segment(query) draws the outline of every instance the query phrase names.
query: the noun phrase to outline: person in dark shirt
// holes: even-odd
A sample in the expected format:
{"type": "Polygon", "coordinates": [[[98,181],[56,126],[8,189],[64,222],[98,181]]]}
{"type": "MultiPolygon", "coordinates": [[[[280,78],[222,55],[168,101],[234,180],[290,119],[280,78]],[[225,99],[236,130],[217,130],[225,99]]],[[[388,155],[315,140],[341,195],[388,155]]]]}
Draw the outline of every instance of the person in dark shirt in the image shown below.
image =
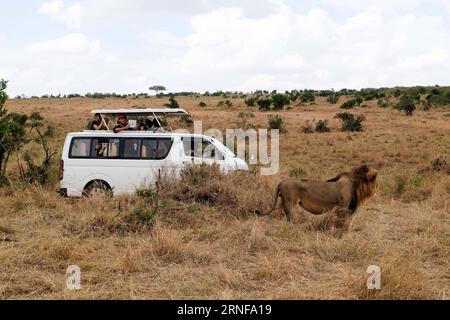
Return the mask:
{"type": "Polygon", "coordinates": [[[93,120],[89,122],[88,126],[88,130],[106,130],[106,128],[103,122],[101,115],[98,113],[96,113],[93,120]]]}
{"type": "Polygon", "coordinates": [[[107,151],[106,153],[108,143],[108,139],[106,138],[102,138],[100,139],[99,139],[97,144],[95,148],[97,155],[97,157],[106,157],[107,155],[107,151]]]}
{"type": "Polygon", "coordinates": [[[152,129],[156,130],[161,127],[157,119],[155,117],[153,120],[149,119],[145,120],[145,122],[147,126],[148,130],[152,129]]]}
{"type": "Polygon", "coordinates": [[[100,113],[96,113],[93,120],[89,121],[88,126],[88,130],[104,130],[106,129],[104,123],[103,125],[102,116],[101,117],[100,113]]]}
{"type": "Polygon", "coordinates": [[[133,130],[129,124],[126,116],[124,115],[120,115],[118,118],[118,123],[114,129],[113,128],[114,133],[118,133],[123,131],[132,130],[133,130]]]}

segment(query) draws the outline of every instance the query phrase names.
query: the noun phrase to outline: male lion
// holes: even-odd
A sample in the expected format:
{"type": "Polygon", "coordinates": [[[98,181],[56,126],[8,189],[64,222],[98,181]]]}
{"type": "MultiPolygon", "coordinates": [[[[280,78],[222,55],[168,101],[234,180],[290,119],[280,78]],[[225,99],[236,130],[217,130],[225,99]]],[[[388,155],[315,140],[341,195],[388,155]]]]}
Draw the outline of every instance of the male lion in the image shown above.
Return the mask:
{"type": "Polygon", "coordinates": [[[257,210],[255,214],[262,215],[270,215],[274,210],[277,204],[278,198],[281,196],[284,212],[289,222],[292,220],[292,210],[294,206],[298,204],[306,210],[314,214],[319,215],[337,208],[347,210],[350,215],[354,214],[363,201],[370,197],[374,194],[376,185],[377,172],[366,165],[361,166],[353,169],[349,172],[341,173],[336,177],[325,182],[309,181],[304,179],[300,180],[289,179],[281,182],[278,186],[275,196],[274,204],[271,210],[265,214],[257,210]]]}

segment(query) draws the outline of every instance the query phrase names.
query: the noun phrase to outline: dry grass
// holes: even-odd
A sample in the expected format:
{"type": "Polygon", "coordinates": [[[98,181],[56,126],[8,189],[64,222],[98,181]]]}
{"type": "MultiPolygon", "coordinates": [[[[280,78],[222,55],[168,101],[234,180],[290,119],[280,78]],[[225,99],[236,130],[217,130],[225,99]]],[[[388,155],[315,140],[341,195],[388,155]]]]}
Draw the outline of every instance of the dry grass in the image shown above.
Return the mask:
{"type": "MultiPolygon", "coordinates": [[[[366,130],[361,133],[343,133],[337,131],[341,124],[334,118],[339,108],[320,99],[317,105],[297,106],[281,113],[286,123],[287,132],[281,136],[281,172],[274,177],[245,174],[224,176],[204,169],[175,186],[168,181],[162,186],[158,207],[139,197],[119,197],[103,203],[85,199],[62,199],[55,192],[56,184],[44,187],[21,185],[13,180],[12,187],[0,189],[0,299],[247,299],[448,299],[450,295],[450,176],[447,171],[435,172],[429,169],[431,161],[441,155],[450,160],[450,124],[443,111],[418,112],[412,119],[395,110],[378,108],[371,102],[367,108],[357,108],[354,112],[364,114],[366,130]],[[345,227],[346,232],[335,233],[333,228],[340,216],[313,217],[299,209],[294,223],[287,223],[280,209],[271,217],[257,218],[252,212],[257,208],[268,208],[272,201],[274,189],[279,180],[292,175],[324,180],[363,161],[380,170],[378,191],[345,227]],[[65,290],[66,267],[76,264],[82,269],[82,291],[65,290]],[[302,127],[306,120],[328,120],[332,133],[302,134],[302,127]],[[382,271],[382,290],[367,291],[368,265],[379,265],[382,271]],[[143,207],[155,212],[155,219],[147,219],[136,213],[143,207]]],[[[136,106],[158,107],[167,102],[163,99],[55,100],[10,100],[7,106],[10,111],[31,113],[36,110],[57,127],[57,137],[51,144],[60,151],[67,132],[81,130],[90,117],[89,110],[107,107],[128,108],[136,106]]],[[[180,104],[191,112],[194,119],[201,119],[205,128],[231,129],[236,126],[238,113],[247,109],[240,99],[233,100],[233,108],[216,108],[219,98],[178,98],[180,104]],[[208,107],[197,107],[200,100],[205,101],[208,107]]],[[[258,127],[267,127],[268,113],[255,111],[249,122],[258,127]]],[[[12,179],[16,174],[16,165],[12,162],[8,170],[12,179]]]]}

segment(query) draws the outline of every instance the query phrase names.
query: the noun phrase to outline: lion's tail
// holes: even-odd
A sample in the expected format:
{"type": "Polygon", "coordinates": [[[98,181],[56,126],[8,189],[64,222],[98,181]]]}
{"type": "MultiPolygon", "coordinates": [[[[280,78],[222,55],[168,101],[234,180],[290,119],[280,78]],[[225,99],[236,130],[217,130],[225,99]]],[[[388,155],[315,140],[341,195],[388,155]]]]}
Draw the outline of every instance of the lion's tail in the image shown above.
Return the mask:
{"type": "Polygon", "coordinates": [[[257,210],[255,212],[257,215],[262,216],[267,216],[271,214],[273,214],[272,213],[276,207],[278,202],[278,199],[280,195],[280,190],[281,182],[277,187],[274,199],[274,203],[272,208],[271,209],[271,210],[266,213],[262,213],[261,211],[257,210]]]}

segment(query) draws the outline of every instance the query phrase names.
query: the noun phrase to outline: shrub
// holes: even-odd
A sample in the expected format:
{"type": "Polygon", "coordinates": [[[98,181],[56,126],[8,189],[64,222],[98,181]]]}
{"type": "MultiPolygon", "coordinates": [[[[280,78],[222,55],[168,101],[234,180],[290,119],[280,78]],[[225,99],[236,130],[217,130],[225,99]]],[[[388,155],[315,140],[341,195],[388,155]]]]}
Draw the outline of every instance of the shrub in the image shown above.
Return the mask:
{"type": "Polygon", "coordinates": [[[421,98],[420,93],[418,88],[409,88],[407,92],[408,92],[408,96],[417,103],[419,103],[421,98]]]}
{"type": "Polygon", "coordinates": [[[352,99],[352,100],[347,101],[343,104],[342,104],[340,108],[343,109],[351,109],[355,106],[357,105],[357,101],[356,99],[352,99]]]}
{"type": "Polygon", "coordinates": [[[223,100],[219,101],[218,106],[219,107],[232,107],[233,105],[231,101],[227,99],[228,100],[223,100]]]}
{"type": "Polygon", "coordinates": [[[324,133],[332,131],[328,127],[328,121],[326,120],[320,120],[316,123],[315,132],[320,133],[324,133]]]}
{"type": "Polygon", "coordinates": [[[179,122],[183,125],[187,125],[185,126],[191,127],[194,123],[194,121],[192,119],[190,115],[184,115],[182,117],[181,115],[179,122]]]}
{"type": "Polygon", "coordinates": [[[387,100],[381,99],[379,101],[378,99],[377,105],[382,108],[388,108],[389,106],[389,104],[387,100]]]}
{"type": "Polygon", "coordinates": [[[256,105],[257,99],[253,97],[252,97],[250,98],[249,98],[245,100],[245,104],[249,107],[254,107],[256,105]]]}
{"type": "Polygon", "coordinates": [[[393,95],[394,93],[394,97],[400,97],[402,95],[402,91],[398,88],[394,91],[393,95]]]}
{"type": "Polygon", "coordinates": [[[259,107],[259,110],[262,111],[266,111],[270,110],[270,107],[273,102],[272,99],[268,98],[261,98],[256,101],[258,102],[256,102],[259,107]]]}
{"type": "Polygon", "coordinates": [[[205,102],[201,101],[199,104],[199,107],[206,107],[207,106],[205,102]]]}
{"type": "Polygon", "coordinates": [[[416,108],[416,106],[413,100],[407,95],[402,95],[399,102],[396,106],[396,110],[397,109],[404,111],[407,116],[412,116],[416,108]]]}
{"type": "Polygon", "coordinates": [[[139,221],[145,223],[151,223],[155,220],[156,216],[155,213],[145,206],[139,206],[135,208],[134,208],[129,217],[130,218],[128,222],[132,222],[130,221],[136,219],[139,221]]]}
{"type": "Polygon", "coordinates": [[[255,125],[249,123],[249,119],[252,118],[254,118],[254,114],[253,113],[241,112],[238,115],[238,119],[236,123],[238,129],[246,130],[251,129],[255,129],[255,125]]]}
{"type": "Polygon", "coordinates": [[[350,113],[346,112],[344,113],[338,113],[335,118],[339,118],[343,123],[342,124],[341,131],[347,131],[356,132],[363,131],[363,128],[362,123],[365,119],[361,116],[355,117],[356,116],[350,113]]]}
{"type": "Polygon", "coordinates": [[[314,133],[314,129],[312,124],[311,124],[309,120],[307,120],[305,124],[302,128],[302,132],[305,134],[309,134],[314,133]]]}
{"type": "Polygon", "coordinates": [[[290,99],[288,95],[284,94],[273,94],[272,97],[273,105],[275,110],[282,110],[284,106],[288,105],[290,103],[290,99]]]}
{"type": "Polygon", "coordinates": [[[6,93],[7,81],[0,79],[0,185],[8,183],[5,174],[8,161],[13,153],[16,152],[28,142],[27,140],[25,127],[28,119],[27,115],[20,115],[13,113],[8,113],[4,106],[8,98],[6,93]]]}
{"type": "Polygon", "coordinates": [[[356,103],[359,107],[363,101],[364,101],[362,96],[361,95],[357,95],[355,99],[356,101],[356,103]]]}
{"type": "Polygon", "coordinates": [[[340,95],[334,92],[330,94],[329,94],[327,98],[327,102],[332,103],[330,104],[335,104],[339,101],[340,95]]]}
{"type": "Polygon", "coordinates": [[[444,90],[439,90],[435,88],[431,91],[433,92],[425,98],[425,102],[428,107],[435,106],[444,105],[442,106],[449,105],[450,103],[450,91],[445,92],[444,90]]]}
{"type": "Polygon", "coordinates": [[[31,131],[35,131],[37,135],[36,139],[30,140],[41,146],[44,152],[44,158],[41,164],[35,164],[33,157],[32,158],[27,150],[24,155],[23,159],[27,165],[27,171],[24,170],[21,164],[19,164],[21,179],[27,182],[32,183],[37,182],[42,185],[46,184],[49,179],[52,158],[56,156],[57,151],[50,151],[49,140],[55,136],[55,131],[53,127],[49,125],[44,131],[43,128],[43,124],[38,119],[43,119],[39,113],[34,113],[30,116],[31,124],[31,131]]]}
{"type": "Polygon", "coordinates": [[[284,121],[282,117],[278,115],[276,115],[270,117],[268,122],[269,124],[270,129],[276,130],[277,129],[281,131],[279,132],[283,132],[285,131],[284,126],[284,121]]]}
{"type": "Polygon", "coordinates": [[[154,189],[150,188],[140,188],[136,190],[136,195],[141,198],[143,198],[147,200],[153,200],[156,196],[156,192],[154,189]]]}
{"type": "Polygon", "coordinates": [[[307,91],[303,93],[300,98],[301,102],[311,102],[311,103],[315,102],[315,97],[316,99],[314,92],[310,91],[307,91]]]}
{"type": "Polygon", "coordinates": [[[167,106],[166,107],[175,109],[180,108],[179,104],[178,103],[173,95],[171,95],[169,99],[169,103],[168,103],[163,106],[167,106]]]}

